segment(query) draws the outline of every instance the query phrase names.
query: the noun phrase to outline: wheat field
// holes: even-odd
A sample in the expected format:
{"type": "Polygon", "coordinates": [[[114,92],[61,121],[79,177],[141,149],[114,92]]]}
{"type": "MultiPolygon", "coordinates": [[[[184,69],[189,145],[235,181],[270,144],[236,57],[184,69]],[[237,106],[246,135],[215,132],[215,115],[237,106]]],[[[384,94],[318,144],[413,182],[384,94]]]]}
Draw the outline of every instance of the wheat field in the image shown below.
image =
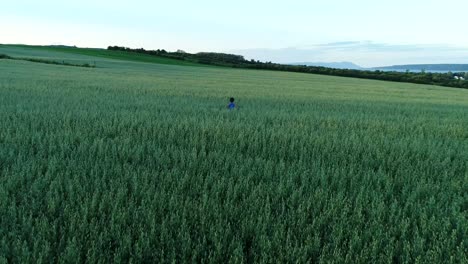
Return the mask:
{"type": "Polygon", "coordinates": [[[0,46],[0,54],[97,63],[97,68],[82,68],[0,59],[0,263],[165,263],[170,262],[239,263],[468,263],[468,90],[304,74],[233,69],[125,59],[33,47],[0,46]],[[235,97],[240,109],[235,111],[225,110],[230,96],[235,97]]]}

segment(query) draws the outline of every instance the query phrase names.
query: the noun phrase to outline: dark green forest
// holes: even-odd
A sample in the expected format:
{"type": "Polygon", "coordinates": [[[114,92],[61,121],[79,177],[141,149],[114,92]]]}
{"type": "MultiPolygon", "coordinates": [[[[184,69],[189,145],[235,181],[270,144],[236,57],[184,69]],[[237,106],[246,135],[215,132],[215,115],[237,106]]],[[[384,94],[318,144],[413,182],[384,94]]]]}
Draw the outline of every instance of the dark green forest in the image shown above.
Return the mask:
{"type": "Polygon", "coordinates": [[[465,73],[436,73],[424,72],[416,73],[407,71],[407,72],[386,71],[378,70],[373,71],[367,70],[361,70],[339,69],[322,67],[299,65],[290,65],[267,62],[262,62],[254,60],[246,60],[243,56],[231,54],[208,52],[204,52],[192,54],[179,50],[175,52],[169,52],[163,49],[153,50],[146,50],[142,48],[135,49],[117,46],[109,46],[108,50],[124,51],[129,52],[133,52],[174,59],[198,63],[210,65],[238,68],[255,69],[293,72],[308,73],[326,75],[347,77],[358,78],[410,83],[436,85],[468,89],[468,81],[455,79],[455,76],[465,76],[465,73]]]}

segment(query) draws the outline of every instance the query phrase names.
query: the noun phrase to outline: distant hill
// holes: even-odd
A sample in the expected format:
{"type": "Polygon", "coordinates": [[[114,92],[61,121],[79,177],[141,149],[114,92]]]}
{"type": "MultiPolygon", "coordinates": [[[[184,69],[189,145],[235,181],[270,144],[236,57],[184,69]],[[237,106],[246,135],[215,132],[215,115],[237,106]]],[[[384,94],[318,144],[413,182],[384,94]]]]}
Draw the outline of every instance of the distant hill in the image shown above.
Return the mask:
{"type": "Polygon", "coordinates": [[[423,70],[430,71],[447,71],[458,72],[456,71],[463,72],[468,72],[468,64],[415,64],[411,65],[397,65],[382,67],[376,67],[372,69],[379,70],[402,70],[419,71],[423,70]]]}
{"type": "Polygon", "coordinates": [[[300,62],[296,63],[291,63],[291,65],[303,65],[310,66],[323,67],[339,69],[362,69],[362,67],[351,62],[300,62]]]}
{"type": "MultiPolygon", "coordinates": [[[[18,59],[36,62],[37,58],[42,59],[39,62],[47,63],[44,58],[49,61],[49,51],[56,51],[63,55],[72,54],[76,59],[72,60],[60,59],[52,60],[60,65],[72,64],[72,66],[81,65],[81,66],[90,65],[94,66],[98,68],[105,66],[107,62],[104,60],[98,61],[97,66],[92,57],[162,64],[195,66],[198,67],[219,67],[217,66],[245,69],[250,69],[305,73],[336,76],[379,80],[388,81],[447,86],[468,89],[468,78],[459,79],[461,75],[458,70],[452,70],[452,74],[434,71],[430,74],[424,74],[419,71],[411,70],[407,73],[403,70],[383,70],[377,71],[373,69],[348,69],[351,67],[360,67],[354,64],[340,63],[336,64],[330,63],[297,63],[300,65],[283,64],[268,62],[255,61],[254,59],[247,60],[241,55],[219,53],[213,52],[202,52],[194,54],[180,51],[172,52],[163,49],[153,50],[146,50],[142,48],[135,49],[117,46],[110,46],[106,49],[80,48],[42,46],[11,45],[0,45],[0,60],[18,59]],[[307,66],[303,64],[316,65],[329,66],[327,67],[307,66]],[[345,67],[345,69],[341,68],[330,68],[333,67],[345,67]],[[86,57],[79,57],[84,54],[86,57]]],[[[395,66],[398,67],[408,67],[406,66],[395,66]]],[[[413,68],[418,66],[411,65],[413,68]]]]}
{"type": "Polygon", "coordinates": [[[60,45],[56,44],[58,45],[50,45],[49,47],[64,48],[77,48],[77,46],[73,45],[75,46],[64,45],[60,45]]]}
{"type": "MultiPolygon", "coordinates": [[[[181,65],[203,67],[209,67],[206,65],[175,59],[156,56],[152,56],[148,54],[134,52],[118,51],[110,51],[105,49],[95,48],[74,48],[74,46],[57,46],[59,45],[51,46],[41,46],[15,45],[0,44],[0,54],[5,54],[13,57],[28,58],[38,58],[40,59],[47,58],[50,52],[59,52],[62,54],[70,54],[88,56],[88,57],[79,57],[75,60],[69,60],[65,55],[61,58],[55,60],[62,63],[65,62],[79,64],[87,63],[92,64],[95,62],[90,57],[97,57],[107,59],[112,59],[128,61],[175,65],[181,65]]],[[[97,66],[99,69],[100,65],[97,66]]]]}

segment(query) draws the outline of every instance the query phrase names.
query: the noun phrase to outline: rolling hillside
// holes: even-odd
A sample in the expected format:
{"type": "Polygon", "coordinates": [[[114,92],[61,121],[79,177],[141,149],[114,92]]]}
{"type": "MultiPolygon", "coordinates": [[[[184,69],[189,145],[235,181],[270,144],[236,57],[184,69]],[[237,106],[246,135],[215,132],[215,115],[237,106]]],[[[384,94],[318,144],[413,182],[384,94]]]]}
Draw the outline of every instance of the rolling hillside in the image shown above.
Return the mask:
{"type": "Polygon", "coordinates": [[[44,46],[9,45],[0,45],[0,54],[6,54],[14,57],[37,58],[72,62],[86,62],[92,64],[96,61],[106,62],[109,60],[121,60],[135,62],[141,62],[174,65],[201,66],[200,64],[193,63],[184,61],[160,57],[151,56],[144,54],[130,53],[119,51],[111,51],[103,49],[85,48],[62,47],[44,46]]]}

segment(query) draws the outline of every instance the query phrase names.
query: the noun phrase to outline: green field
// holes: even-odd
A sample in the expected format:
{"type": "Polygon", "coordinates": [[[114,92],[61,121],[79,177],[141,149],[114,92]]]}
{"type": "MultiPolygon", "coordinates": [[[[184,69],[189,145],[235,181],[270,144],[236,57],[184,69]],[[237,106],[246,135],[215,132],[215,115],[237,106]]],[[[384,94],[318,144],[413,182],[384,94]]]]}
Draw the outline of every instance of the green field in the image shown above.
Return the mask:
{"type": "Polygon", "coordinates": [[[80,68],[12,60],[0,60],[0,263],[107,263],[226,262],[241,263],[468,263],[468,90],[305,74],[206,67],[143,55],[121,54],[108,51],[0,45],[0,54],[22,57],[60,60],[84,63],[96,61],[97,68],[80,68]],[[227,98],[234,96],[241,107],[238,111],[226,111],[227,98]]]}

